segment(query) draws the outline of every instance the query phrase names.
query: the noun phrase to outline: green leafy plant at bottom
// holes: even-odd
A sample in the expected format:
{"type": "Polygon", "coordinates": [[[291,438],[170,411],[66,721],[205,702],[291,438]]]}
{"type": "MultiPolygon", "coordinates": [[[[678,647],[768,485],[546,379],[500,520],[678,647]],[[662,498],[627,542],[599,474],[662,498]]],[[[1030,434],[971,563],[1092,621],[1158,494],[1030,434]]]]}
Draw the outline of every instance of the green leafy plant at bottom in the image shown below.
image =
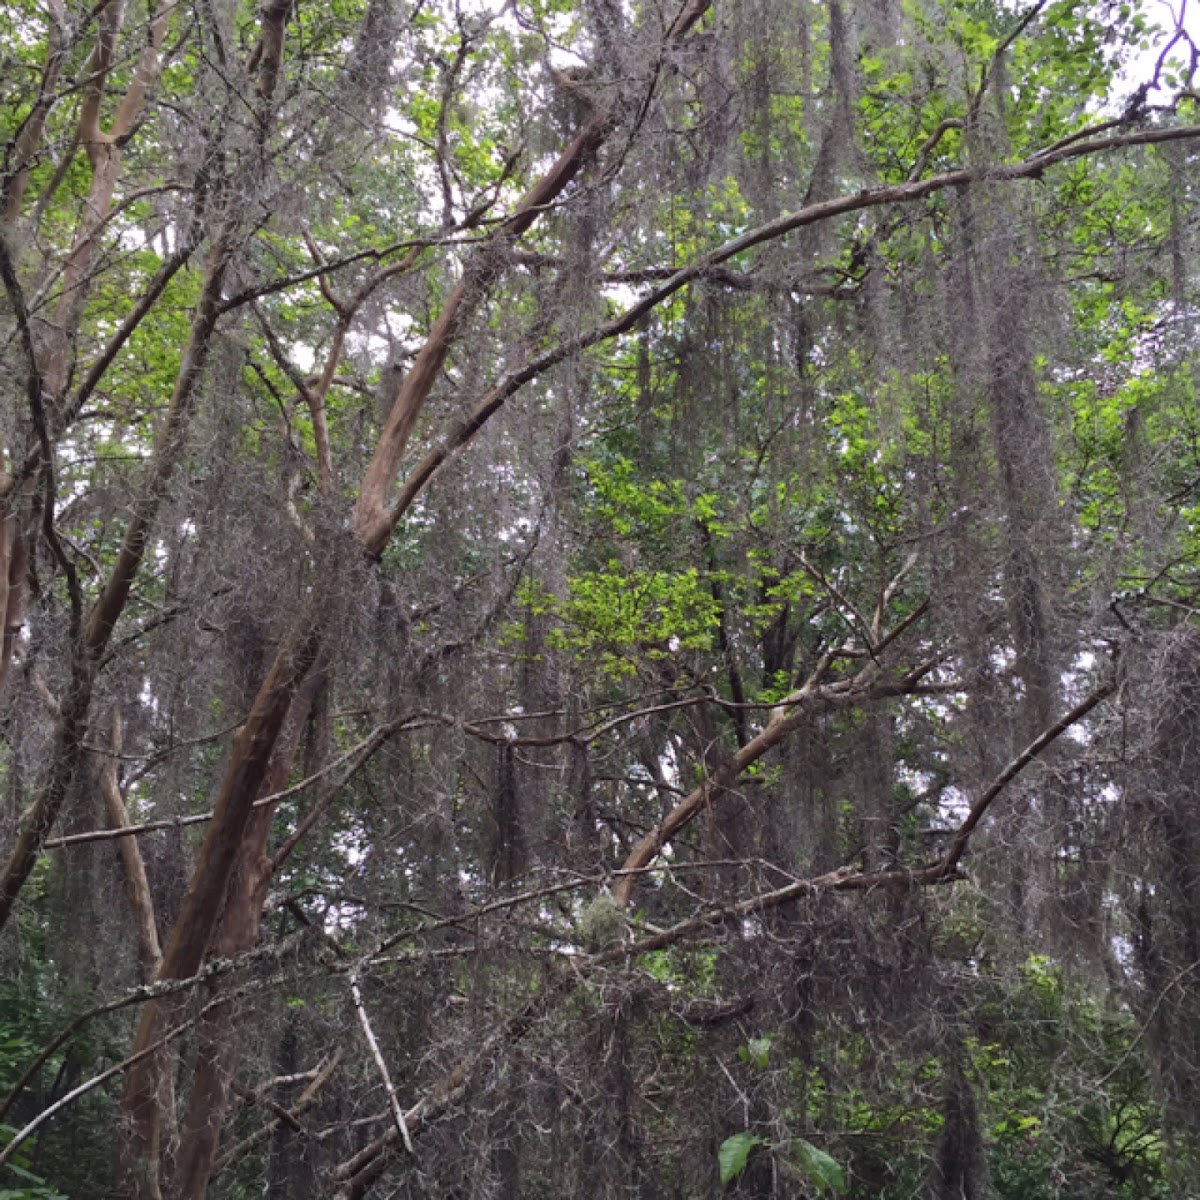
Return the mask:
{"type": "Polygon", "coordinates": [[[759,1135],[743,1131],[724,1140],[718,1150],[718,1160],[722,1187],[726,1187],[737,1180],[746,1169],[751,1154],[758,1148],[768,1148],[790,1172],[825,1189],[841,1194],[847,1191],[844,1171],[834,1158],[803,1138],[794,1138],[783,1146],[775,1146],[759,1135]]]}

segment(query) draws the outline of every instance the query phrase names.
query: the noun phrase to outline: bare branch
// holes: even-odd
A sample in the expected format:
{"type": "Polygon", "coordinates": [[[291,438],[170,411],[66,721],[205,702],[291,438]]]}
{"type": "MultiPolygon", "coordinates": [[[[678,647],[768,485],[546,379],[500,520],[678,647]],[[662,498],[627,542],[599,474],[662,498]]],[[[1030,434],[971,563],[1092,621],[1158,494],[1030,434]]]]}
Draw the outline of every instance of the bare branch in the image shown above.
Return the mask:
{"type": "Polygon", "coordinates": [[[415,1155],[415,1151],[409,1130],[385,1061],[370,1023],[363,1001],[357,973],[351,972],[349,983],[352,998],[363,1031],[387,1095],[397,1131],[409,1155],[415,1155]]]}
{"type": "Polygon", "coordinates": [[[501,378],[463,419],[413,466],[389,508],[391,527],[411,507],[433,476],[467,444],[514,394],[530,382],[591,347],[627,333],[678,291],[705,276],[712,268],[750,250],[800,229],[856,212],[896,204],[914,203],[938,192],[984,182],[1004,182],[1040,178],[1048,166],[1080,157],[1106,153],[1141,145],[1153,145],[1200,139],[1200,124],[1172,128],[1144,130],[1064,145],[1014,164],[999,164],[961,169],[923,179],[871,189],[811,205],[751,229],[675,272],[668,280],[604,324],[568,339],[501,378]]]}

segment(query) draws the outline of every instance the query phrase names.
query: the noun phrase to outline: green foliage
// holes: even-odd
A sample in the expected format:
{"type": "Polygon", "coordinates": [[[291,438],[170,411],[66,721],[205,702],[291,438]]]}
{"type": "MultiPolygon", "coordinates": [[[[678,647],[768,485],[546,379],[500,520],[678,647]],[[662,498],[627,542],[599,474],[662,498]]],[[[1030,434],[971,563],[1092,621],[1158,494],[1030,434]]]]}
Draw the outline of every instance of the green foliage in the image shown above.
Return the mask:
{"type": "Polygon", "coordinates": [[[755,1149],[769,1145],[765,1138],[742,1131],[724,1140],[718,1150],[718,1160],[721,1184],[724,1188],[736,1180],[744,1172],[751,1154],[755,1149]]]}
{"type": "Polygon", "coordinates": [[[818,1189],[831,1191],[840,1195],[846,1193],[847,1185],[843,1169],[831,1156],[804,1138],[793,1138],[784,1149],[773,1148],[766,1138],[747,1132],[742,1132],[725,1139],[718,1148],[718,1161],[721,1185],[726,1188],[743,1174],[754,1151],[760,1148],[766,1148],[779,1155],[790,1172],[806,1182],[815,1184],[818,1189]]]}
{"type": "MultiPolygon", "coordinates": [[[[165,936],[209,825],[169,829],[172,819],[210,808],[270,661],[317,584],[330,585],[323,692],[298,727],[271,848],[316,810],[322,818],[272,880],[261,933],[299,947],[247,969],[239,1088],[304,1073],[335,1044],[345,1058],[303,1125],[334,1130],[375,1110],[379,1076],[346,1012],[344,964],[358,961],[399,1093],[449,1107],[418,1164],[428,1193],[575,1194],[710,1195],[714,1184],[749,1191],[768,1164],[798,1192],[899,1200],[923,1193],[942,1148],[967,1124],[1002,1200],[1159,1200],[1190,1162],[1163,1093],[1164,1019],[1191,982],[1152,983],[1166,893],[1129,835],[1150,734],[1134,693],[1161,630],[1195,621],[1200,584],[1195,141],[1107,147],[1014,181],[1006,164],[1113,135],[1128,142],[1181,125],[1196,102],[1181,38],[1152,89],[1145,71],[1172,33],[1144,0],[1052,0],[1032,7],[978,0],[716,5],[685,44],[662,48],[659,8],[541,0],[505,5],[339,0],[289,8],[277,104],[256,91],[264,8],[247,1],[172,13],[162,71],[127,138],[84,144],[77,123],[94,87],[107,130],[148,47],[144,8],[74,10],[61,52],[50,53],[57,6],[14,0],[0,9],[0,173],[7,188],[42,79],[59,70],[18,216],[2,233],[28,306],[35,355],[64,335],[43,463],[10,283],[1,318],[4,466],[38,484],[11,512],[27,523],[29,601],[0,712],[5,837],[61,765],[74,780],[54,829],[100,823],[88,775],[113,707],[128,719],[119,773],[135,817],[164,825],[141,839],[165,936]],[[419,359],[438,379],[411,416],[398,477],[437,464],[378,561],[364,562],[354,506],[393,399],[433,328],[453,333],[419,359]],[[1120,645],[1123,690],[1005,788],[974,833],[961,880],[917,888],[995,772],[1102,670],[1120,645]],[[154,511],[114,638],[86,671],[97,680],[74,763],[53,756],[79,643],[71,621],[108,588],[134,513],[154,511]],[[164,420],[214,267],[222,306],[177,447],[164,420]],[[601,885],[699,784],[704,802],[658,851],[626,910],[601,885]],[[191,230],[198,242],[75,413],[69,399],[191,230]],[[703,257],[766,220],[832,199],[839,211],[715,260],[703,257]],[[510,216],[555,161],[571,180],[521,233],[510,216]],[[694,274],[617,338],[596,331],[684,267],[694,274]],[[112,71],[93,79],[96,29],[124,14],[112,71]],[[787,735],[753,763],[744,759],[800,688],[787,735]],[[120,155],[111,198],[94,192],[104,155],[120,155]],[[886,880],[877,889],[824,886],[858,870],[886,880]],[[316,463],[323,418],[335,475],[327,488],[316,463]],[[932,175],[969,168],[953,189],[920,193],[932,175]],[[479,399],[527,383],[482,421],[479,399]],[[604,58],[618,15],[623,54],[604,58]],[[586,155],[562,158],[586,124],[586,155]]],[[[0,978],[0,1093],[81,1007],[134,986],[138,961],[111,842],[53,851],[25,886],[0,978]]],[[[117,1085],[75,1104],[24,1149],[0,1196],[88,1195],[116,1128],[117,1085]]],[[[19,1102],[33,1112],[128,1051],[133,1007],[91,1022],[47,1062],[19,1102]]],[[[261,1194],[291,1127],[212,1186],[222,1195],[261,1194]]],[[[352,1143],[338,1131],[305,1143],[306,1187],[332,1187],[352,1143]]],[[[227,1114],[229,1147],[261,1130],[262,1104],[227,1114]]],[[[180,1110],[198,1057],[190,1033],[180,1038],[180,1110]]],[[[1191,821],[1163,840],[1188,874],[1191,821]]]]}
{"type": "Polygon", "coordinates": [[[789,1144],[789,1149],[801,1176],[817,1185],[819,1189],[827,1189],[838,1194],[846,1194],[847,1186],[844,1171],[834,1158],[805,1139],[796,1137],[789,1144]]]}
{"type": "Polygon", "coordinates": [[[719,618],[718,606],[697,569],[691,567],[679,573],[624,568],[618,560],[610,560],[605,570],[572,577],[568,597],[554,609],[562,624],[552,634],[551,645],[582,656],[596,655],[606,675],[617,678],[636,673],[639,663],[667,660],[680,651],[710,649],[719,618]]]}
{"type": "Polygon", "coordinates": [[[768,1066],[771,1047],[773,1039],[770,1035],[751,1039],[743,1046],[738,1048],[738,1056],[744,1062],[760,1070],[765,1070],[768,1066]]]}

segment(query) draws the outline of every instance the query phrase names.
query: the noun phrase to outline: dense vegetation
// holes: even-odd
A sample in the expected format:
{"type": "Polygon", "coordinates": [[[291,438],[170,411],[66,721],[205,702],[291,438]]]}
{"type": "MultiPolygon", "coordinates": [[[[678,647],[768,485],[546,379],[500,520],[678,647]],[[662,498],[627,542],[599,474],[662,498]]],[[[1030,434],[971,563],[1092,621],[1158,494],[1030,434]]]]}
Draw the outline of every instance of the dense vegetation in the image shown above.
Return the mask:
{"type": "Polygon", "coordinates": [[[284,0],[6,0],[0,8],[0,613],[0,1198],[745,1196],[1138,1200],[1200,1196],[1200,259],[1200,37],[1186,1],[1042,0],[1016,10],[994,0],[284,0]]]}

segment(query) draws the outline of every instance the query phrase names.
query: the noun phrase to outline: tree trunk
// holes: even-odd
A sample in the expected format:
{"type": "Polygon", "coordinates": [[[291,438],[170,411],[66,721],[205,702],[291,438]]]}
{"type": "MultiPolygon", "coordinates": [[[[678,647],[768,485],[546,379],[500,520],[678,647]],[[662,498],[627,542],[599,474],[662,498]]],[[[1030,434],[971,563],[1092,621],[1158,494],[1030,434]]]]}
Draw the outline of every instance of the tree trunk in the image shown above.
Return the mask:
{"type": "MultiPolygon", "coordinates": [[[[186,979],[201,967],[212,939],[236,870],[247,865],[243,847],[252,828],[253,806],[266,780],[274,750],[296,692],[318,657],[323,628],[317,613],[306,612],[281,647],[245,722],[234,736],[230,760],[200,857],[164,955],[159,980],[186,979]]],[[[159,1179],[161,1146],[161,1116],[157,1100],[166,1053],[159,1051],[136,1061],[127,1074],[122,1104],[123,1120],[116,1193],[123,1200],[161,1200],[159,1179]]],[[[153,999],[144,1006],[134,1044],[135,1054],[154,1046],[179,1003],[153,999]]],[[[239,874],[234,894],[241,897],[241,906],[233,915],[239,923],[238,937],[250,917],[250,906],[261,884],[249,869],[239,874]]]]}
{"type": "MultiPolygon", "coordinates": [[[[175,1167],[172,1194],[184,1200],[204,1200],[228,1106],[231,1085],[240,1057],[241,1042],[239,1013],[218,1007],[200,1021],[195,1076],[175,1167]]],[[[272,861],[266,852],[276,805],[254,807],[240,845],[212,949],[217,958],[234,958],[258,945],[260,926],[272,876],[272,861]]],[[[259,790],[262,796],[283,790],[292,771],[303,729],[326,676],[315,667],[296,693],[273,753],[270,766],[259,790]]],[[[214,992],[235,990],[239,980],[232,975],[217,982],[214,992]]]]}

